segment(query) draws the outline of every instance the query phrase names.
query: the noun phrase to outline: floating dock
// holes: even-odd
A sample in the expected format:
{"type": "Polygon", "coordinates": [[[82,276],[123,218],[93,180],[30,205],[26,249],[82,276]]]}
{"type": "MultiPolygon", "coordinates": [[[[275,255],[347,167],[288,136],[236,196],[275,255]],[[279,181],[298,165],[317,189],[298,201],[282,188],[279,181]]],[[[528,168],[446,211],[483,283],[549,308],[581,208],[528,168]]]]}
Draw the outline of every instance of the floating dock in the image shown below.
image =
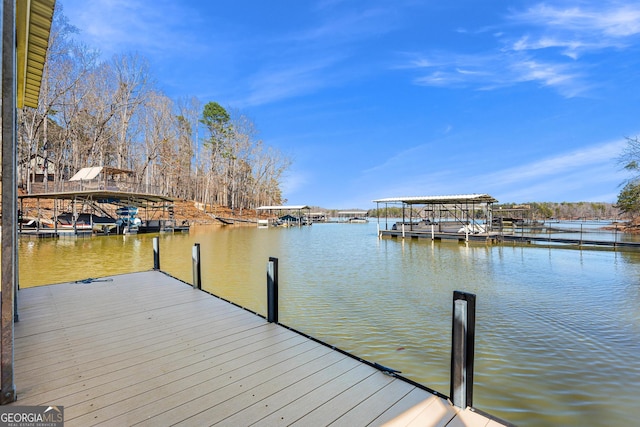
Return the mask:
{"type": "Polygon", "coordinates": [[[442,397],[401,378],[388,375],[366,363],[207,293],[158,271],[149,271],[85,281],[22,289],[18,292],[19,322],[15,323],[15,381],[18,399],[10,405],[63,405],[65,426],[112,425],[238,425],[369,426],[498,426],[507,424],[470,408],[461,410],[442,397]]]}
{"type": "Polygon", "coordinates": [[[445,242],[449,241],[461,243],[468,242],[503,243],[524,244],[551,245],[559,247],[593,247],[632,250],[640,250],[640,242],[635,242],[608,240],[597,240],[585,238],[574,238],[547,236],[504,234],[494,232],[492,233],[483,233],[469,234],[449,232],[433,232],[425,230],[412,230],[408,227],[404,230],[379,230],[379,237],[383,238],[410,239],[425,239],[441,241],[445,242]]]}

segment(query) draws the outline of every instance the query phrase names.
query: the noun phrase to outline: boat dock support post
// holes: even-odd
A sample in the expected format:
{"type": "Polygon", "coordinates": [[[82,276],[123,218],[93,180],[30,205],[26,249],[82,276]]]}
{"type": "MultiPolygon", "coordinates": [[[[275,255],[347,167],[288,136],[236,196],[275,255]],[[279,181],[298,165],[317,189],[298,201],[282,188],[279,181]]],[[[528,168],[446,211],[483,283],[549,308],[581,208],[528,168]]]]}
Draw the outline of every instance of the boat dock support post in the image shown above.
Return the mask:
{"type": "Polygon", "coordinates": [[[202,289],[201,278],[201,273],[200,250],[200,243],[195,243],[192,249],[192,260],[193,282],[193,289],[202,289]]]}
{"type": "Polygon", "coordinates": [[[458,291],[454,291],[453,298],[452,342],[451,361],[451,382],[450,397],[453,404],[458,407],[463,409],[472,405],[473,387],[474,355],[475,325],[475,307],[476,295],[458,291]]]}
{"type": "Polygon", "coordinates": [[[154,266],[153,269],[156,270],[160,270],[160,255],[159,238],[154,236],[153,241],[154,262],[154,266]]]}
{"type": "Polygon", "coordinates": [[[267,321],[273,323],[278,323],[278,258],[273,257],[269,257],[267,272],[267,300],[268,310],[267,321]]]}

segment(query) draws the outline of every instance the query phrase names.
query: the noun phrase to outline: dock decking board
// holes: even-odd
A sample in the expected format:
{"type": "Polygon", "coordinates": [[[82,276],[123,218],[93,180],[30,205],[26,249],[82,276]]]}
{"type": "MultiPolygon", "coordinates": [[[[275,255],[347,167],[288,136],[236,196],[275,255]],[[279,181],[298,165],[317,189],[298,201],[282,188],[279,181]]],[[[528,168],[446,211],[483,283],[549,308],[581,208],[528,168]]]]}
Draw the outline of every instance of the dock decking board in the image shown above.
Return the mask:
{"type": "Polygon", "coordinates": [[[105,425],[110,426],[146,425],[287,425],[314,426],[414,425],[487,426],[500,424],[470,410],[461,411],[445,400],[400,379],[388,376],[370,366],[281,326],[269,323],[261,317],[191,287],[160,272],[151,271],[111,277],[91,283],[68,283],[20,290],[18,294],[20,320],[15,326],[15,382],[19,399],[11,405],[60,405],[65,407],[65,426],[105,425]]]}

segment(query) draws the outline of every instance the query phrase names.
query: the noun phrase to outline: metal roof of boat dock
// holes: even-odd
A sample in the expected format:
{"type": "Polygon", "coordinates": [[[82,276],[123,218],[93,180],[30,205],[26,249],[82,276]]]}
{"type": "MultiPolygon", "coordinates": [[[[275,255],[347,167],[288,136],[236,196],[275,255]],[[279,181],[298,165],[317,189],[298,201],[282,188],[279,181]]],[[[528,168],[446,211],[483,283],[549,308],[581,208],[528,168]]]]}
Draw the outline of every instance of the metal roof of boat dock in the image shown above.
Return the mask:
{"type": "Polygon", "coordinates": [[[306,205],[294,205],[290,206],[262,206],[257,208],[257,210],[293,210],[310,209],[310,207],[306,205]]]}
{"type": "Polygon", "coordinates": [[[346,211],[338,211],[337,213],[340,215],[365,215],[369,212],[366,210],[353,210],[349,211],[345,210],[346,211]]]}
{"type": "Polygon", "coordinates": [[[61,192],[43,193],[19,195],[19,199],[53,199],[72,200],[75,198],[97,200],[124,200],[132,204],[136,204],[143,205],[147,203],[157,203],[174,202],[175,198],[159,195],[118,191],[94,190],[87,190],[85,191],[77,191],[61,192]]]}
{"type": "Polygon", "coordinates": [[[498,200],[487,194],[464,194],[462,195],[447,195],[425,196],[396,197],[373,200],[374,203],[393,203],[416,204],[435,204],[458,203],[472,202],[491,203],[497,202],[498,200]]]}

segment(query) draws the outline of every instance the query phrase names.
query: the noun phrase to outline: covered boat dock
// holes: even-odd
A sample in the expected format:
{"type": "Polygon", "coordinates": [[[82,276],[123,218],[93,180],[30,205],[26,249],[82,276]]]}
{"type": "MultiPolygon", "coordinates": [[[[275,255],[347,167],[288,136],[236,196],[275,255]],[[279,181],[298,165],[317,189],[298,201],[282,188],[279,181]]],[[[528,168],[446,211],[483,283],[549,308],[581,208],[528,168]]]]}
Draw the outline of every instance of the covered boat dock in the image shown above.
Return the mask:
{"type": "MultiPolygon", "coordinates": [[[[468,194],[464,195],[418,196],[385,198],[372,201],[377,205],[378,232],[379,237],[422,238],[429,238],[433,240],[480,241],[491,241],[498,240],[499,236],[492,231],[492,205],[498,201],[488,194],[468,194]],[[390,215],[389,206],[401,208],[401,221],[397,220],[397,215],[390,215]]],[[[397,208],[392,211],[397,214],[397,208]]]]}
{"type": "Polygon", "coordinates": [[[281,226],[288,226],[295,225],[299,226],[306,225],[311,225],[310,214],[310,207],[306,205],[292,205],[288,206],[263,206],[256,208],[257,213],[264,212],[271,217],[267,219],[258,219],[258,227],[281,226]]]}
{"type": "Polygon", "coordinates": [[[368,223],[368,211],[364,210],[347,210],[343,211],[337,211],[338,217],[338,222],[355,223],[368,223]]]}
{"type": "Polygon", "coordinates": [[[20,212],[26,213],[24,204],[25,200],[36,200],[36,222],[34,227],[26,228],[21,225],[19,231],[23,235],[48,236],[55,237],[62,233],[77,235],[86,232],[90,233],[93,231],[105,233],[117,232],[117,224],[120,208],[136,207],[140,210],[142,223],[139,232],[174,231],[176,226],[172,217],[174,199],[166,196],[113,190],[80,190],[74,191],[54,192],[22,195],[18,196],[20,212]],[[53,200],[53,222],[52,227],[42,227],[41,205],[40,200],[53,200]],[[63,228],[55,219],[64,214],[68,215],[70,219],[69,227],[63,228]]]}

